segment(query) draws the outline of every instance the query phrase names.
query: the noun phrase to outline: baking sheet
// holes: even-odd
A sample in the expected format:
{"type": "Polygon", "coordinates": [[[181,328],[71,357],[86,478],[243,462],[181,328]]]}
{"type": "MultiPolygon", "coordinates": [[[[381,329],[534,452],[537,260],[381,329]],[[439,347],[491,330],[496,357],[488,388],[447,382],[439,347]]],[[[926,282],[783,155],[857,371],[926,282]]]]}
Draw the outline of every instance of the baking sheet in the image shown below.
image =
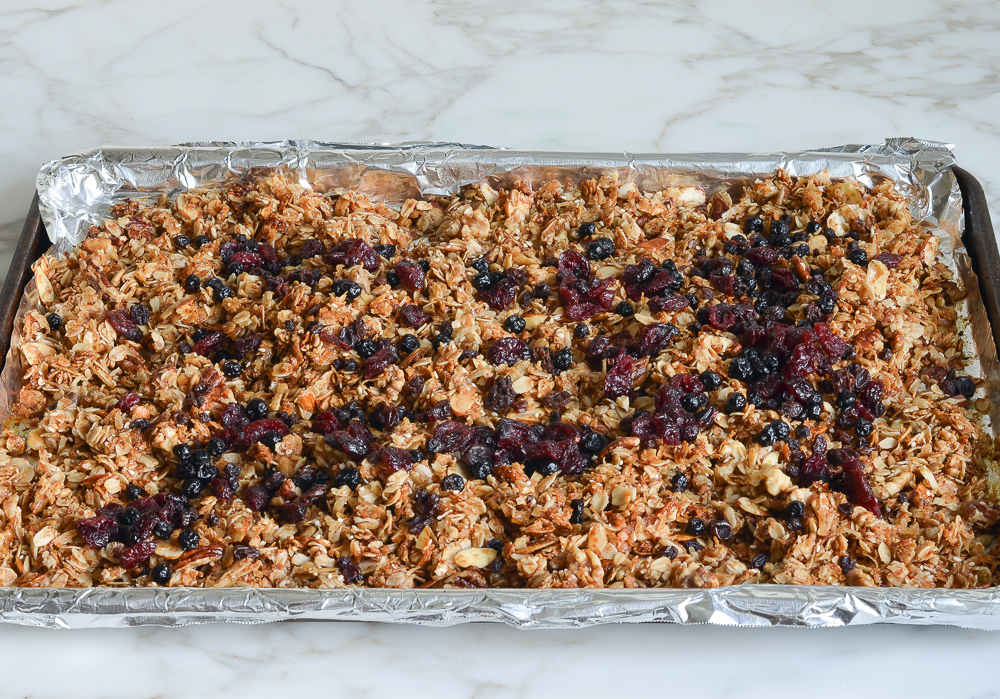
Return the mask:
{"type": "MultiPolygon", "coordinates": [[[[613,170],[645,191],[675,184],[697,184],[711,191],[732,179],[768,174],[781,167],[794,177],[828,169],[834,178],[853,177],[866,185],[890,177],[910,197],[913,216],[941,238],[941,252],[970,292],[966,317],[979,361],[970,373],[984,372],[991,398],[996,393],[998,370],[992,337],[961,235],[964,222],[951,145],[903,137],[872,145],[853,145],[795,153],[614,154],[519,151],[457,144],[331,144],[308,141],[191,144],[166,148],[101,148],[70,155],[44,165],[37,180],[41,213],[56,254],[72,248],[120,199],[160,196],[236,178],[252,168],[281,168],[295,174],[300,183],[324,192],[344,187],[365,192],[392,205],[420,195],[447,194],[487,176],[501,183],[514,179],[575,181],[613,170]]],[[[613,622],[662,622],[765,626],[837,626],[876,623],[947,624],[986,629],[1000,628],[999,590],[930,590],[817,586],[746,585],[708,590],[664,589],[624,590],[393,590],[371,589],[323,590],[160,588],[0,589],[0,621],[57,628],[125,626],[147,624],[180,625],[223,621],[257,623],[289,619],[345,619],[445,625],[474,621],[498,621],[524,628],[577,627],[613,622]]],[[[21,377],[17,331],[24,313],[38,302],[30,283],[19,309],[10,351],[0,382],[0,412],[6,413],[21,377]]]]}

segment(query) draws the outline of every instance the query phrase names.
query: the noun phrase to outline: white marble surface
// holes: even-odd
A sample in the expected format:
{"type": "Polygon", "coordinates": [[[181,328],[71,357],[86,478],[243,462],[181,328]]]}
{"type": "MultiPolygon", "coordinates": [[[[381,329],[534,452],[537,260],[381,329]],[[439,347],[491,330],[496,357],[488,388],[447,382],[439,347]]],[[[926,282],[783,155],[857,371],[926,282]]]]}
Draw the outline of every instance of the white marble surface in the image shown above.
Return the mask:
{"type": "MultiPolygon", "coordinates": [[[[794,149],[911,135],[955,143],[959,162],[984,181],[994,214],[1000,209],[1000,5],[984,2],[686,2],[549,0],[398,2],[137,1],[1,0],[0,10],[0,265],[5,270],[42,162],[71,151],[106,143],[144,145],[215,139],[452,140],[527,148],[653,151],[794,149]]],[[[430,629],[352,623],[56,632],[0,625],[0,697],[299,696],[319,691],[336,696],[561,696],[593,694],[606,689],[720,696],[908,696],[988,697],[1000,694],[989,667],[1000,648],[1000,635],[941,628],[870,628],[823,631],[648,627],[613,627],[569,632],[517,632],[497,625],[430,629]]]]}

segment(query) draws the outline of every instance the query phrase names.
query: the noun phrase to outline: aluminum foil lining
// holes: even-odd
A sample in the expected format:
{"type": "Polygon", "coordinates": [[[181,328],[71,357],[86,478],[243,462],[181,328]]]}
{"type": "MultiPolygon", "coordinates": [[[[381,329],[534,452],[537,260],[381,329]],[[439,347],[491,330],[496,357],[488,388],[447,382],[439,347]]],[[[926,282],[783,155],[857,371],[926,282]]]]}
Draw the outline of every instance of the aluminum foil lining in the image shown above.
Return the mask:
{"type": "MultiPolygon", "coordinates": [[[[444,143],[344,144],[301,141],[190,144],[166,148],[100,148],[67,156],[43,165],[37,181],[41,214],[56,254],[70,249],[123,198],[153,198],[237,178],[252,168],[280,168],[296,174],[300,183],[324,192],[342,188],[362,191],[391,205],[419,195],[449,194],[486,176],[501,184],[516,179],[577,181],[612,170],[645,190],[680,184],[702,186],[710,192],[740,179],[767,175],[780,167],[795,177],[828,169],[834,178],[852,177],[869,186],[884,178],[893,179],[910,198],[913,216],[940,237],[943,256],[970,292],[965,314],[979,372],[987,378],[991,400],[996,396],[1000,370],[989,324],[961,237],[964,223],[960,192],[950,167],[954,164],[951,145],[901,137],[872,145],[854,145],[800,152],[756,154],[723,153],[659,154],[549,153],[444,143]]],[[[232,589],[170,588],[0,589],[0,621],[53,628],[178,625],[218,622],[260,623],[292,619],[360,620],[445,626],[474,621],[494,621],[525,628],[583,627],[604,623],[661,622],[756,626],[840,626],[876,623],[947,624],[980,629],[1000,629],[1000,591],[812,586],[747,585],[707,590],[669,589],[538,590],[232,589]]],[[[24,312],[38,304],[33,282],[22,297],[10,353],[0,379],[0,411],[5,411],[20,389],[19,329],[24,312]]]]}

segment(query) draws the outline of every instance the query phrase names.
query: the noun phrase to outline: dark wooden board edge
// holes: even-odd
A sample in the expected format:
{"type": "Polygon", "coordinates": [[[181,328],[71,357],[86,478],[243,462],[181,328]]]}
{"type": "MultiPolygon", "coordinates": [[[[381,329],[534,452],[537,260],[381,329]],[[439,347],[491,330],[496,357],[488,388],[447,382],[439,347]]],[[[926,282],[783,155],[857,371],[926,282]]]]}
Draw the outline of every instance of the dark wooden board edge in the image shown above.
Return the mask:
{"type": "Polygon", "coordinates": [[[31,265],[51,246],[41,220],[37,193],[33,199],[26,219],[0,295],[0,369],[5,364],[13,332],[17,312],[25,287],[32,275],[31,265]]]}
{"type": "Polygon", "coordinates": [[[965,223],[963,238],[973,270],[978,278],[981,295],[991,327],[994,342],[1000,350],[1000,253],[992,224],[987,201],[982,187],[976,178],[964,169],[952,166],[962,195],[965,223]]]}

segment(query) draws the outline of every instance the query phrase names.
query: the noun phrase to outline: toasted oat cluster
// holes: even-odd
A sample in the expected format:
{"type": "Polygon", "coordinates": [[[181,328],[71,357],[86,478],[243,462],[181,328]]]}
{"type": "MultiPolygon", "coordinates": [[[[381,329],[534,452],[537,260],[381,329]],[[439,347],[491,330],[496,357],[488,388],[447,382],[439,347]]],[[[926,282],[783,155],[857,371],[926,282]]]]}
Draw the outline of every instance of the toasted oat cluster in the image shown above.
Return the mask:
{"type": "Polygon", "coordinates": [[[937,237],[913,223],[906,200],[889,181],[872,190],[822,174],[799,179],[781,173],[711,194],[692,186],[645,192],[612,176],[575,183],[479,182],[455,196],[406,201],[398,210],[347,190],[320,194],[275,172],[149,204],[126,200],[68,256],[40,259],[35,268],[38,303],[20,327],[23,388],[0,442],[0,584],[8,586],[507,587],[706,587],[759,582],[969,588],[997,583],[992,531],[1000,511],[986,496],[992,442],[980,426],[984,405],[965,369],[959,314],[965,291],[938,257],[937,237]]]}

